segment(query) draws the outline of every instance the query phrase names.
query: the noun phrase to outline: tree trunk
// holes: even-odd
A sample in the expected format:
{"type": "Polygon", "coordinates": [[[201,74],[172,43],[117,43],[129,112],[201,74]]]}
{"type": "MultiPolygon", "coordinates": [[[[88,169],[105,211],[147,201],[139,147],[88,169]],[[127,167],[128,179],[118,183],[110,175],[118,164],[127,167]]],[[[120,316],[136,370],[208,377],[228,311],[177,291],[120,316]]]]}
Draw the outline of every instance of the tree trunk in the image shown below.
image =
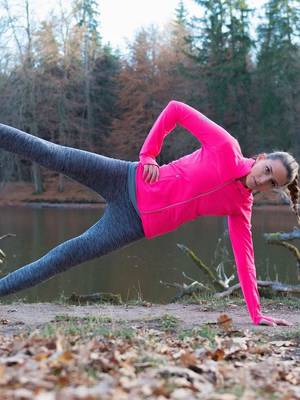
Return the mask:
{"type": "Polygon", "coordinates": [[[35,194],[39,194],[44,192],[43,182],[42,181],[41,170],[40,165],[35,162],[33,162],[32,169],[32,176],[34,184],[35,190],[35,194]]]}
{"type": "Polygon", "coordinates": [[[60,193],[64,192],[64,176],[63,174],[59,174],[58,190],[60,193]]]}

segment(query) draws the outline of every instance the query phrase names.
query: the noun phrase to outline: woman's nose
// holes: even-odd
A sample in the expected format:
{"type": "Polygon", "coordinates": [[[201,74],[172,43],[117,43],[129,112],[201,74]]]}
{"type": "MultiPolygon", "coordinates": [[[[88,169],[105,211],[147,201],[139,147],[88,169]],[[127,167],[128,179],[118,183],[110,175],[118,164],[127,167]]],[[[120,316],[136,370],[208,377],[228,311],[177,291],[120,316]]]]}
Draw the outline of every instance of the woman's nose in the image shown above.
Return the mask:
{"type": "Polygon", "coordinates": [[[267,176],[262,176],[258,178],[257,181],[258,185],[263,185],[267,183],[269,179],[267,176]]]}

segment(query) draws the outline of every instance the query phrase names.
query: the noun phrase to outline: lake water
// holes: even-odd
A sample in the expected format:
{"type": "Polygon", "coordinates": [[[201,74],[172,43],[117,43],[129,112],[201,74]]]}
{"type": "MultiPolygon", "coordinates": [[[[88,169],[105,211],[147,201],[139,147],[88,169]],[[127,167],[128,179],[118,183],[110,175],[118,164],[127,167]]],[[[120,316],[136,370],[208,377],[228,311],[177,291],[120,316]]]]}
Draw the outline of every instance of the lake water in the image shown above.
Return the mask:
{"type": "MultiPolygon", "coordinates": [[[[48,301],[56,299],[62,294],[68,296],[75,292],[79,294],[102,292],[121,293],[123,300],[141,297],[144,300],[163,303],[171,300],[175,293],[175,289],[162,287],[159,280],[183,283],[182,271],[205,284],[206,279],[189,258],[180,251],[176,244],[181,243],[189,247],[207,264],[211,264],[218,239],[226,228],[226,219],[218,217],[205,217],[181,226],[178,230],[150,240],[144,239],[103,257],[79,265],[37,286],[6,297],[6,299],[26,298],[29,302],[48,301]]],[[[104,211],[100,208],[83,208],[51,207],[47,208],[9,207],[0,207],[0,236],[10,232],[17,235],[0,241],[0,246],[7,256],[7,260],[1,267],[1,276],[37,259],[62,242],[80,234],[97,221],[104,211]]],[[[289,251],[279,246],[267,245],[262,236],[264,232],[290,231],[295,224],[295,217],[288,207],[255,207],[252,219],[257,275],[261,279],[271,279],[293,284],[298,283],[295,260],[289,251]]],[[[228,274],[235,269],[228,264],[228,274]]]]}

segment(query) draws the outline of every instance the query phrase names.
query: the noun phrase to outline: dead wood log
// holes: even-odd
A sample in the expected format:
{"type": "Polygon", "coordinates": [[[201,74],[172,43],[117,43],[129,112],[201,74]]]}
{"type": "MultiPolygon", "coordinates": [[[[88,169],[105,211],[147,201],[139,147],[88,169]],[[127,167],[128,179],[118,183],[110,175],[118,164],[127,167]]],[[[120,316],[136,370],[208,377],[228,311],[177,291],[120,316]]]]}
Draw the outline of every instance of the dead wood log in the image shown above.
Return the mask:
{"type": "MultiPolygon", "coordinates": [[[[206,291],[211,291],[212,289],[204,285],[200,282],[194,280],[190,285],[175,283],[177,282],[171,283],[159,281],[165,286],[177,288],[178,291],[171,301],[172,302],[177,301],[185,296],[189,296],[198,295],[206,291]]],[[[272,294],[285,294],[298,296],[300,293],[300,285],[289,285],[274,281],[262,281],[258,280],[257,283],[259,289],[263,289],[268,288],[272,294]]],[[[218,298],[223,298],[229,296],[233,293],[241,289],[240,285],[241,284],[237,283],[226,290],[222,292],[218,292],[213,295],[213,297],[218,298]]]]}
{"type": "Polygon", "coordinates": [[[117,294],[109,293],[97,292],[99,293],[95,293],[83,295],[78,295],[74,292],[67,300],[68,303],[75,304],[79,305],[85,303],[103,303],[118,304],[122,304],[122,302],[121,295],[117,294]]]}
{"type": "Polygon", "coordinates": [[[225,289],[229,287],[229,282],[234,279],[234,275],[233,275],[228,278],[225,273],[224,270],[223,265],[219,265],[217,269],[217,275],[214,274],[211,268],[208,267],[200,258],[196,256],[194,252],[186,246],[182,244],[177,244],[180,250],[181,250],[192,259],[197,266],[208,276],[215,288],[219,290],[221,289],[225,289]]]}
{"type": "Polygon", "coordinates": [[[300,239],[300,229],[296,227],[294,227],[293,231],[289,232],[283,232],[265,233],[263,234],[264,238],[268,241],[281,240],[291,240],[300,239]]]}
{"type": "MultiPolygon", "coordinates": [[[[296,295],[300,294],[300,285],[292,285],[284,284],[280,282],[272,281],[262,281],[258,280],[257,282],[258,288],[269,288],[274,292],[278,294],[289,294],[296,295]]],[[[237,290],[241,288],[239,283],[234,285],[225,291],[218,293],[217,293],[213,296],[217,298],[222,298],[228,296],[237,290]]]]}
{"type": "Polygon", "coordinates": [[[188,285],[184,283],[182,284],[176,283],[178,282],[172,282],[174,283],[160,281],[160,284],[167,287],[173,287],[177,288],[177,292],[173,298],[172,297],[171,302],[174,302],[184,297],[185,296],[191,296],[195,294],[200,294],[201,292],[214,290],[214,289],[197,281],[196,281],[192,278],[188,277],[183,271],[182,275],[186,278],[193,282],[192,283],[188,285]]]}
{"type": "MultiPolygon", "coordinates": [[[[220,298],[228,296],[241,288],[239,283],[229,287],[228,283],[234,278],[234,274],[229,279],[225,274],[224,269],[219,268],[222,263],[217,267],[217,277],[209,267],[204,264],[200,258],[195,255],[195,253],[185,246],[181,244],[177,244],[178,247],[193,260],[198,267],[209,277],[213,285],[213,288],[189,277],[183,272],[183,276],[193,282],[188,285],[185,283],[181,284],[176,282],[173,283],[160,281],[161,284],[165,286],[177,288],[177,293],[171,301],[173,302],[178,300],[185,296],[191,296],[205,292],[211,291],[217,289],[217,293],[215,293],[213,297],[220,298]]],[[[259,281],[257,283],[258,287],[262,289],[268,288],[270,292],[279,294],[300,295],[300,285],[290,285],[275,281],[259,281]]],[[[281,245],[287,248],[291,251],[299,258],[296,259],[300,261],[300,253],[297,248],[289,243],[282,241],[275,241],[275,244],[281,245]]],[[[274,242],[270,241],[268,242],[272,243],[274,242]]]]}

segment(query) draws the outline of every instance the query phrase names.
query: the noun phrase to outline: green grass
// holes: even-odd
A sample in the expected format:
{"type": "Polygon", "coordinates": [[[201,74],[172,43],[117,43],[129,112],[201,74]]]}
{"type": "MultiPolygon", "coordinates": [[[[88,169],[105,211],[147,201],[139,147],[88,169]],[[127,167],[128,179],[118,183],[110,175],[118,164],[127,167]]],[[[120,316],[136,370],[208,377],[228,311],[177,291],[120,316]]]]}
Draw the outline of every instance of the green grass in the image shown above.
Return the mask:
{"type": "Polygon", "coordinates": [[[294,328],[292,327],[288,329],[290,330],[284,331],[282,331],[279,333],[270,334],[266,333],[265,335],[268,339],[268,341],[277,340],[294,340],[299,343],[300,343],[300,327],[296,327],[294,328]]]}
{"type": "Polygon", "coordinates": [[[179,324],[179,319],[170,314],[164,314],[163,316],[159,318],[160,326],[160,328],[164,331],[175,331],[179,324]]]}
{"type": "Polygon", "coordinates": [[[233,387],[222,389],[217,391],[218,394],[232,394],[234,395],[238,398],[242,398],[245,393],[249,388],[251,392],[255,394],[255,399],[268,400],[275,400],[279,399],[278,395],[275,393],[271,393],[267,391],[262,388],[258,388],[248,387],[242,384],[236,384],[232,386],[233,387]]]}
{"type": "Polygon", "coordinates": [[[117,328],[110,317],[97,317],[93,316],[83,317],[74,317],[66,315],[57,315],[53,321],[44,325],[40,330],[40,334],[45,337],[50,337],[60,333],[64,335],[78,335],[88,337],[98,336],[111,337],[121,337],[130,339],[134,337],[134,329],[126,325],[124,321],[120,320],[116,321],[119,325],[124,325],[117,328]]]}
{"type": "Polygon", "coordinates": [[[70,316],[66,314],[61,314],[63,315],[56,315],[55,318],[55,322],[59,322],[63,321],[68,322],[75,322],[79,320],[81,322],[91,324],[106,323],[110,323],[112,322],[112,318],[110,317],[98,317],[94,316],[80,317],[76,317],[70,316]]]}
{"type": "Polygon", "coordinates": [[[235,295],[235,296],[228,297],[222,298],[215,298],[213,293],[206,293],[208,294],[196,295],[192,296],[194,297],[188,298],[184,298],[178,301],[177,303],[182,304],[198,304],[203,305],[203,306],[212,310],[216,311],[225,307],[226,307],[231,304],[240,305],[244,305],[244,301],[243,297],[235,295]]]}
{"type": "Polygon", "coordinates": [[[208,325],[203,325],[199,327],[195,327],[191,329],[187,329],[183,330],[179,333],[178,338],[182,340],[189,337],[195,337],[199,336],[203,338],[205,338],[209,340],[210,344],[214,344],[215,342],[215,337],[218,333],[218,330],[215,328],[213,328],[208,325]]]}
{"type": "MultiPolygon", "coordinates": [[[[213,293],[206,293],[208,294],[195,295],[190,298],[183,298],[176,303],[183,304],[198,304],[202,305],[207,309],[213,311],[217,311],[221,309],[225,308],[233,304],[236,305],[241,306],[245,305],[244,299],[242,295],[236,294],[228,297],[220,298],[215,298],[213,293]]],[[[292,310],[300,310],[300,299],[296,298],[291,298],[284,296],[278,296],[278,295],[271,298],[260,297],[261,302],[262,306],[273,306],[275,309],[281,306],[286,306],[292,310]]]]}

